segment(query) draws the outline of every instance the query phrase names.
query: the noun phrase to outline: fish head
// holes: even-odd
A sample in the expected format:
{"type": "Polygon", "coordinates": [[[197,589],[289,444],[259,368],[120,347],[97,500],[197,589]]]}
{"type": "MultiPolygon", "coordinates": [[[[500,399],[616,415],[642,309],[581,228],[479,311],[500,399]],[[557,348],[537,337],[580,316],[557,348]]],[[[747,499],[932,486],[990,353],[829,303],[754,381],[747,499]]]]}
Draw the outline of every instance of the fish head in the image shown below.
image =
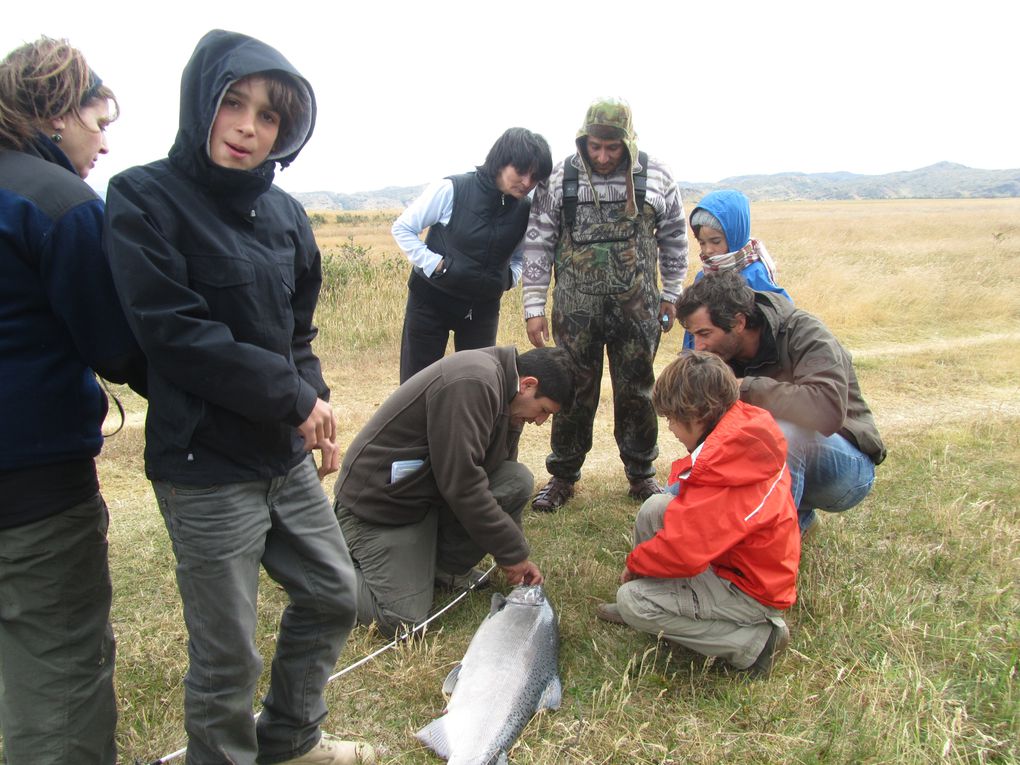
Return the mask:
{"type": "Polygon", "coordinates": [[[519,605],[540,606],[546,602],[546,597],[542,585],[519,585],[512,590],[506,597],[507,603],[511,603],[519,605]]]}

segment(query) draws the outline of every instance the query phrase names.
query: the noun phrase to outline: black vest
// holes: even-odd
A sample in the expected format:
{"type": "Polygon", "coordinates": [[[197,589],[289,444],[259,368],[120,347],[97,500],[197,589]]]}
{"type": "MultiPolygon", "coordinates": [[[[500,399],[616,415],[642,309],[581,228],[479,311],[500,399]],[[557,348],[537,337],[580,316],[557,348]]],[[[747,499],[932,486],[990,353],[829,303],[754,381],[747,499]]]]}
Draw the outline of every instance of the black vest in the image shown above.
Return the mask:
{"type": "Polygon", "coordinates": [[[530,200],[526,197],[520,200],[500,192],[484,172],[478,171],[448,177],[453,183],[453,211],[448,225],[436,224],[430,227],[426,240],[428,248],[444,257],[446,272],[438,278],[428,278],[416,267],[413,275],[458,300],[467,303],[501,299],[502,293],[512,286],[509,262],[515,248],[522,238],[526,229],[530,210],[530,200]]]}

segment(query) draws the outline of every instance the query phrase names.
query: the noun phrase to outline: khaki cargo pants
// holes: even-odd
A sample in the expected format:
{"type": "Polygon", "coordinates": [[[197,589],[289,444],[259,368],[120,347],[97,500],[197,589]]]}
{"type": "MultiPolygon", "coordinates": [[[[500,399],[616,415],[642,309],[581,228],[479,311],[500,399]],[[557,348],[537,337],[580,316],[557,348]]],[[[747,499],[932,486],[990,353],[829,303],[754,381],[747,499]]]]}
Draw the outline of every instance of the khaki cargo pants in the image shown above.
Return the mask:
{"type": "MultiPolygon", "coordinates": [[[[771,632],[771,625],[784,625],[780,611],[762,604],[743,592],[732,583],[718,576],[710,568],[694,577],[677,579],[642,578],[626,583],[618,589],[617,604],[622,618],[634,629],[662,637],[703,655],[721,658],[738,669],[748,668],[760,654],[771,632]]],[[[652,496],[642,504],[635,523],[634,538],[635,546],[651,538],[662,528],[665,511],[673,495],[661,494],[652,496]]]]}

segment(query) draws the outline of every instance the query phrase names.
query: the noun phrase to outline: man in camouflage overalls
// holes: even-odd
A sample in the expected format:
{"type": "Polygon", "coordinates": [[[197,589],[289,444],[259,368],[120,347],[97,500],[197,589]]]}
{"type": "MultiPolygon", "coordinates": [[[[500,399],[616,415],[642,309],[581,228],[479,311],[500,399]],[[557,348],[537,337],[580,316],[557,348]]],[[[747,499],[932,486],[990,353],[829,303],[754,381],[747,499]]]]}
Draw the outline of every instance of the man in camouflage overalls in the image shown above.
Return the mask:
{"type": "Polygon", "coordinates": [[[655,480],[653,462],[657,455],[657,419],[650,398],[654,377],[652,365],[662,331],[670,331],[675,321],[675,307],[687,269],[687,244],[685,214],[677,185],[663,163],[638,152],[629,105],[613,98],[593,102],[576,137],[577,153],[557,164],[548,180],[537,187],[525,239],[523,297],[529,340],[539,348],[550,339],[546,310],[548,289],[555,271],[551,336],[570,353],[576,368],[576,404],[553,418],[551,448],[546,464],[552,477],[532,502],[536,510],[554,511],[573,495],[584,459],[592,444],[592,426],[599,399],[604,353],[608,355],[614,400],[615,435],[629,484],[629,496],[641,500],[662,490],[655,480]],[[657,280],[656,262],[661,280],[661,291],[657,280]]]}

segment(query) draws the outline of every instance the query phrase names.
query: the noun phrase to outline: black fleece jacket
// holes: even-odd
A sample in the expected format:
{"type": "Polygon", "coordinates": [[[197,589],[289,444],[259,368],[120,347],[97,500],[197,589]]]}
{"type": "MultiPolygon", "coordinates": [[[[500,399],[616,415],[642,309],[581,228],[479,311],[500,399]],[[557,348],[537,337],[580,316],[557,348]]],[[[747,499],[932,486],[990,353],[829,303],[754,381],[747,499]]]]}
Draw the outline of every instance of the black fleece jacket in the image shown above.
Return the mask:
{"type": "Polygon", "coordinates": [[[317,331],[312,322],[321,282],[320,255],[303,209],[293,198],[272,185],[276,160],[285,166],[295,158],[314,127],[315,107],[311,87],[277,51],[245,35],[215,30],[201,40],[183,74],[180,128],[168,159],[129,169],[110,180],[105,237],[116,284],[129,323],[149,361],[149,395],[145,457],[147,477],[196,486],[281,476],[305,457],[297,428],[310,414],[317,397],[327,399],[329,394],[311,345],[317,331]],[[305,121],[290,151],[252,171],[231,170],[211,164],[206,142],[225,87],[248,75],[269,70],[286,72],[304,89],[305,121]]]}

